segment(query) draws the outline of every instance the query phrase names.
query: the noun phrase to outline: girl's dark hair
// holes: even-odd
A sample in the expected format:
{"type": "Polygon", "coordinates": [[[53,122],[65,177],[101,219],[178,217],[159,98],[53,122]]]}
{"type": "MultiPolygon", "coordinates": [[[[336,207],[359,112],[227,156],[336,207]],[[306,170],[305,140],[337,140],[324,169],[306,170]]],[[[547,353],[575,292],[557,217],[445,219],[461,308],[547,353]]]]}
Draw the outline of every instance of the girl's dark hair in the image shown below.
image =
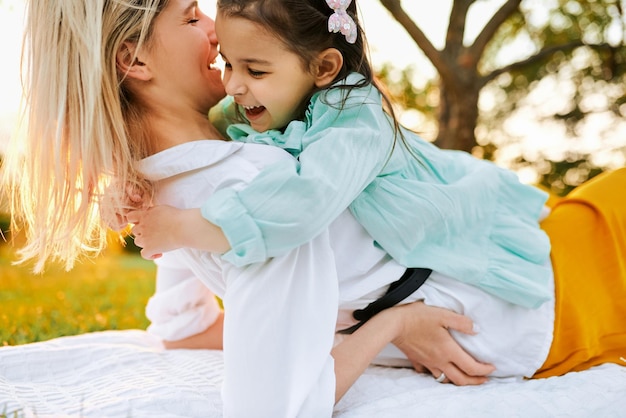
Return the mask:
{"type": "Polygon", "coordinates": [[[357,25],[357,38],[353,44],[347,42],[345,36],[339,32],[333,33],[328,30],[328,19],[334,12],[325,0],[218,0],[217,9],[220,14],[230,17],[239,17],[260,25],[270,33],[278,37],[289,50],[301,57],[303,64],[307,66],[314,61],[318,53],[328,48],[334,48],[340,51],[343,56],[343,65],[333,83],[345,79],[352,72],[360,73],[364,79],[353,85],[341,85],[336,88],[349,89],[373,84],[379,91],[383,98],[386,110],[393,118],[396,134],[400,130],[389,97],[378,84],[374,77],[373,71],[368,58],[368,48],[366,38],[359,21],[357,14],[356,0],[352,1],[348,7],[347,12],[357,25]]]}

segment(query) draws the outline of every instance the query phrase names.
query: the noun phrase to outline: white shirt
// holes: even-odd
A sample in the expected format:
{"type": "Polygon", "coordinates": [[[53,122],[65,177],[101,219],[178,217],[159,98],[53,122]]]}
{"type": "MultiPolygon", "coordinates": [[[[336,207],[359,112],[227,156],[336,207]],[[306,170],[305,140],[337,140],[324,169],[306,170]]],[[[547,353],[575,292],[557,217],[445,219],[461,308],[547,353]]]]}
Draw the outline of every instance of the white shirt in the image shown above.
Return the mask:
{"type": "MultiPolygon", "coordinates": [[[[223,391],[224,413],[226,417],[268,416],[277,417],[316,417],[331,416],[334,402],[334,366],[330,351],[334,343],[334,331],[351,325],[350,311],[364,306],[384,293],[388,284],[398,279],[405,269],[375,245],[373,240],[347,210],[321,235],[286,255],[241,268],[224,262],[219,256],[188,249],[169,252],[157,261],[157,288],[147,307],[147,314],[152,322],[149,331],[169,340],[176,340],[201,332],[213,323],[220,309],[212,295],[223,298],[225,309],[224,351],[225,373],[223,391]],[[198,278],[206,287],[198,286],[198,278]]],[[[473,287],[433,272],[422,288],[405,302],[423,299],[427,304],[448,308],[471,317],[480,330],[478,336],[453,335],[477,359],[491,362],[497,367],[496,376],[530,376],[543,363],[551,342],[554,308],[548,303],[533,311],[513,305],[473,287]]],[[[243,187],[266,166],[291,156],[275,147],[210,140],[190,142],[161,152],[139,162],[138,169],[157,186],[154,204],[166,204],[181,208],[196,208],[216,190],[225,187],[243,187]]],[[[394,363],[405,359],[401,353],[392,349],[381,361],[394,363]]]]}

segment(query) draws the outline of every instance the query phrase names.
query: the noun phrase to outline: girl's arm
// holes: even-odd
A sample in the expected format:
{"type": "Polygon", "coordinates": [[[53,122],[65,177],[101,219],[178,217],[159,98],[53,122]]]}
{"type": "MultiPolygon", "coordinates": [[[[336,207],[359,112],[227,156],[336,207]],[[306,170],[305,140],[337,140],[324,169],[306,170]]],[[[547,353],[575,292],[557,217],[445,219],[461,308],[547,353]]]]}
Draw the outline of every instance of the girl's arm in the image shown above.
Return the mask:
{"type": "Polygon", "coordinates": [[[183,247],[194,248],[210,252],[224,253],[231,248],[221,229],[203,218],[199,209],[180,209],[164,205],[159,205],[143,210],[132,211],[127,214],[128,221],[134,225],[132,229],[134,236],[134,242],[137,246],[142,248],[141,254],[144,259],[156,259],[166,252],[183,247]]]}
{"type": "Polygon", "coordinates": [[[325,105],[319,98],[310,110],[310,124],[297,121],[291,123],[283,134],[273,131],[256,135],[250,142],[271,143],[288,149],[297,154],[298,160],[286,159],[267,167],[249,184],[240,191],[227,188],[217,191],[202,207],[202,216],[221,228],[232,248],[224,255],[224,259],[236,265],[245,265],[283,254],[314,237],[336,219],[383,169],[393,147],[393,127],[382,111],[380,100],[376,91],[355,90],[349,102],[342,110],[333,105],[325,105]]]}
{"type": "MultiPolygon", "coordinates": [[[[149,259],[167,250],[188,247],[223,254],[225,260],[239,266],[264,261],[268,258],[284,254],[318,235],[365,189],[382,170],[393,147],[393,127],[383,112],[380,97],[373,87],[354,90],[345,105],[340,109],[341,93],[335,91],[325,96],[325,100],[335,103],[328,105],[318,98],[310,110],[310,125],[299,121],[292,122],[283,133],[276,131],[255,134],[249,127],[239,130],[241,135],[251,134],[248,138],[234,138],[240,141],[267,144],[285,148],[298,155],[298,159],[284,158],[267,167],[243,189],[224,188],[215,192],[201,208],[202,215],[208,222],[204,224],[197,222],[193,228],[182,228],[164,233],[139,236],[135,243],[144,248],[142,255],[149,259]]],[[[168,218],[142,214],[145,229],[162,228],[160,221],[168,218]]],[[[127,218],[132,223],[138,218],[131,213],[127,218]]]]}

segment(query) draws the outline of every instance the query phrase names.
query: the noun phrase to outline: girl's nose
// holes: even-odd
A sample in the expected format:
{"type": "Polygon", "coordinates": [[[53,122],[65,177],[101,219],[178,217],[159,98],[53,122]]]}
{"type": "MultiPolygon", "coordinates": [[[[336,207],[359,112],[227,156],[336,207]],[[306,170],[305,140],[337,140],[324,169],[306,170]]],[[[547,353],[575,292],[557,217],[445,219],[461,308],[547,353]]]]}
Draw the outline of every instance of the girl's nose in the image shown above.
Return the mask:
{"type": "Polygon", "coordinates": [[[244,94],[246,89],[244,83],[241,83],[238,77],[233,74],[232,70],[225,72],[223,81],[225,88],[226,94],[232,96],[239,96],[244,94]]]}

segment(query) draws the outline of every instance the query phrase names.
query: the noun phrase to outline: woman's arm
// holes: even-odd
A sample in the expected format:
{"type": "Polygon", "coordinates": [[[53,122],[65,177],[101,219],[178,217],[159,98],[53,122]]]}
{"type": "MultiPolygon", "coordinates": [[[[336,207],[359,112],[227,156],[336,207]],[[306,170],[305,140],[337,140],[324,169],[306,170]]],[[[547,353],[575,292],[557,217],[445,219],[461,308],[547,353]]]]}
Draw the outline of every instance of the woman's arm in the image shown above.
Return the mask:
{"type": "Polygon", "coordinates": [[[449,381],[457,385],[478,385],[487,381],[487,375],[494,370],[493,366],[478,362],[463,350],[450,334],[449,329],[468,334],[474,334],[472,321],[467,317],[448,310],[429,306],[420,301],[409,304],[398,306],[383,311],[367,322],[333,349],[332,354],[335,360],[336,388],[336,403],[340,399],[384,347],[389,343],[393,343],[404,352],[417,370],[422,372],[428,370],[437,378],[444,371],[449,381]]]}
{"type": "Polygon", "coordinates": [[[170,349],[206,349],[223,350],[223,331],[224,315],[223,310],[212,325],[202,332],[180,340],[170,341],[163,341],[165,348],[170,349]]]}
{"type": "Polygon", "coordinates": [[[207,333],[203,343],[206,348],[221,348],[221,325],[223,321],[223,313],[215,296],[206,286],[192,271],[185,267],[176,253],[168,253],[155,262],[157,266],[155,292],[148,301],[145,312],[150,324],[147,331],[163,340],[168,342],[185,341],[191,337],[189,343],[198,339],[197,335],[207,333]],[[211,336],[211,341],[207,340],[207,336],[211,336]]]}
{"type": "MultiPolygon", "coordinates": [[[[469,318],[444,309],[428,306],[420,302],[391,308],[378,314],[335,347],[331,353],[335,362],[336,389],[334,402],[338,402],[384,347],[393,341],[411,360],[417,371],[429,371],[435,376],[445,373],[449,381],[457,385],[478,385],[487,381],[487,375],[494,370],[493,366],[476,361],[459,346],[449,333],[451,329],[468,334],[473,334],[472,322],[469,318]]],[[[183,348],[192,349],[222,349],[223,311],[213,325],[203,332],[181,340],[164,342],[166,348],[171,349],[183,348]]]]}

